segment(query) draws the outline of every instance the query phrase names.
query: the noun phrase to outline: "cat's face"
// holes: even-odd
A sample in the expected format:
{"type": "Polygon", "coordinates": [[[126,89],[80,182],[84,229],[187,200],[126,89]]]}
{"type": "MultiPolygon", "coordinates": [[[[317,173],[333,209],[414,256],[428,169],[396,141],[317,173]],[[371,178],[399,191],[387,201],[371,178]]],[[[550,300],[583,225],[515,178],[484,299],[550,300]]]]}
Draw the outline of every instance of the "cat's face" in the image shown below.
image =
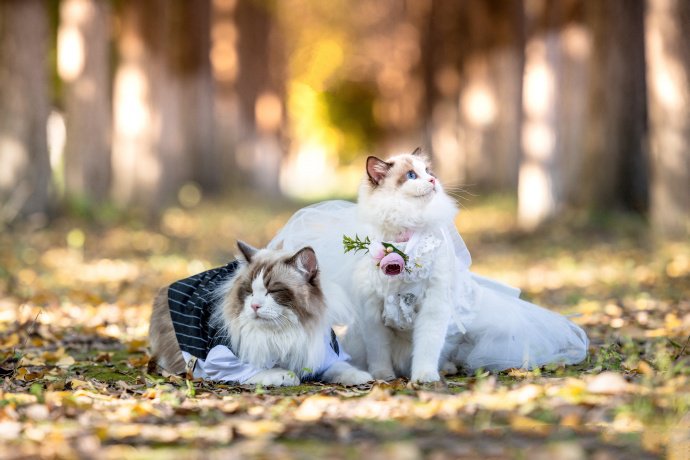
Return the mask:
{"type": "Polygon", "coordinates": [[[367,160],[366,169],[371,189],[380,192],[388,192],[413,201],[425,202],[430,201],[439,190],[440,186],[437,179],[431,170],[427,159],[419,154],[415,153],[396,156],[386,161],[370,156],[367,160]]]}
{"type": "Polygon", "coordinates": [[[326,310],[319,282],[319,272],[315,253],[309,246],[293,254],[287,254],[281,251],[258,250],[239,241],[238,245],[247,264],[246,268],[235,282],[235,287],[230,295],[234,297],[230,303],[231,315],[257,327],[279,330],[308,326],[318,323],[326,310]]]}
{"type": "Polygon", "coordinates": [[[361,210],[364,218],[372,223],[379,223],[385,227],[414,229],[436,224],[440,221],[452,219],[457,210],[453,201],[445,193],[440,183],[432,171],[429,160],[417,149],[413,153],[394,156],[385,161],[372,156],[367,159],[366,168],[367,176],[360,189],[359,200],[361,210]]]}

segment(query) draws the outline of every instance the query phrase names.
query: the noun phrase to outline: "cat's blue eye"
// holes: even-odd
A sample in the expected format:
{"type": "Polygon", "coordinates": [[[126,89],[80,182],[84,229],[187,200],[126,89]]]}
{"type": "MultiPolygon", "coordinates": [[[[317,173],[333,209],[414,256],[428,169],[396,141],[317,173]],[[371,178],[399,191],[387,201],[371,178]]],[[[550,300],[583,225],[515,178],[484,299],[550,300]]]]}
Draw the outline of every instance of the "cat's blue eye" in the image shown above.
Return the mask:
{"type": "Polygon", "coordinates": [[[416,179],[418,177],[416,173],[413,171],[408,171],[406,177],[410,180],[416,179]]]}

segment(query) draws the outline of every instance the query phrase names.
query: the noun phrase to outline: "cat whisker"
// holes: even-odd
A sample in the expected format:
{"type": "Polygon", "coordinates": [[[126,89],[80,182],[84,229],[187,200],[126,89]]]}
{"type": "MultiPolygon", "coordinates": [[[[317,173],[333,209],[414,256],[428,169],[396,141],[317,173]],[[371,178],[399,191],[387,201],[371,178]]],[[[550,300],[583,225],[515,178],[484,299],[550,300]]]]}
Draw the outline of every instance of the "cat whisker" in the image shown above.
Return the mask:
{"type": "Polygon", "coordinates": [[[473,193],[469,190],[461,186],[456,186],[454,187],[444,187],[444,191],[449,192],[447,191],[458,192],[462,192],[472,196],[480,196],[477,194],[473,193]]]}
{"type": "Polygon", "coordinates": [[[449,186],[471,187],[473,187],[477,185],[473,183],[457,182],[444,182],[444,187],[449,186]]]}
{"type": "Polygon", "coordinates": [[[293,326],[293,325],[289,318],[284,313],[280,313],[279,315],[273,318],[271,318],[271,322],[277,326],[281,329],[287,329],[293,326]]]}
{"type": "Polygon", "coordinates": [[[471,191],[465,188],[461,187],[448,187],[443,190],[447,193],[463,193],[466,195],[470,196],[475,197],[479,196],[479,194],[471,192],[471,191]]]}
{"type": "Polygon", "coordinates": [[[450,196],[455,196],[461,198],[465,200],[470,200],[477,197],[479,195],[475,195],[463,190],[449,190],[451,191],[446,191],[446,194],[450,196]]]}

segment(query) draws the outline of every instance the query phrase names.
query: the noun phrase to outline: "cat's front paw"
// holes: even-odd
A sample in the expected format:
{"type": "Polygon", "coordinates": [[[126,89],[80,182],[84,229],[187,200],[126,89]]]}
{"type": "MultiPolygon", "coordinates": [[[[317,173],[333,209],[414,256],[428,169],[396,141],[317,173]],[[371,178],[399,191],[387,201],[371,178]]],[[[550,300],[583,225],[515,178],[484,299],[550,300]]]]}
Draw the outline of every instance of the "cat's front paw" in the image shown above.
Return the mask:
{"type": "Polygon", "coordinates": [[[341,361],[335,363],[323,373],[322,378],[326,382],[339,384],[347,386],[352,385],[360,385],[372,380],[374,379],[368,372],[362,371],[346,362],[341,361]]]}
{"type": "Polygon", "coordinates": [[[375,370],[371,370],[371,374],[375,380],[379,380],[388,381],[394,380],[396,377],[393,371],[389,369],[373,369],[375,370]]]}
{"type": "Polygon", "coordinates": [[[438,371],[422,371],[412,372],[411,379],[413,382],[422,383],[426,383],[437,382],[441,380],[438,371]]]}
{"type": "Polygon", "coordinates": [[[300,380],[294,372],[279,368],[265,370],[260,372],[244,382],[246,384],[260,384],[264,386],[295,386],[300,384],[300,380]]]}
{"type": "Polygon", "coordinates": [[[350,386],[363,384],[368,382],[374,380],[373,376],[367,372],[354,368],[341,372],[338,376],[335,383],[338,383],[345,386],[350,386]]]}

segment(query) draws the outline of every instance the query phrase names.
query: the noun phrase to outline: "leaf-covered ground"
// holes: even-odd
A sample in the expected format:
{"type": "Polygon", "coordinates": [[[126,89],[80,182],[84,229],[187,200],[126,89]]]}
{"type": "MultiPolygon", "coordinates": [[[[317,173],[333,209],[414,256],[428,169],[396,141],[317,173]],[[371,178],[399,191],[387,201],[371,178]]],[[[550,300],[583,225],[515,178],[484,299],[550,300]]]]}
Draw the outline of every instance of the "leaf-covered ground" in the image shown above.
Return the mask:
{"type": "Polygon", "coordinates": [[[690,243],[656,243],[640,219],[628,216],[568,217],[568,224],[555,224],[533,235],[524,235],[515,229],[512,200],[501,198],[467,203],[457,222],[474,256],[474,270],[522,288],[525,297],[566,314],[585,327],[591,339],[590,358],[579,366],[448,378],[444,384],[417,388],[403,380],[351,388],[317,384],[277,389],[228,386],[149,372],[146,339],[151,300],[157,288],[180,278],[223,263],[232,256],[236,237],[261,246],[283,224],[294,207],[259,202],[252,206],[221,204],[169,209],[159,221],[148,224],[104,213],[99,223],[78,216],[42,226],[30,223],[1,231],[0,244],[0,457],[117,458],[410,458],[598,458],[688,458],[690,454],[690,294],[690,243]]]}

